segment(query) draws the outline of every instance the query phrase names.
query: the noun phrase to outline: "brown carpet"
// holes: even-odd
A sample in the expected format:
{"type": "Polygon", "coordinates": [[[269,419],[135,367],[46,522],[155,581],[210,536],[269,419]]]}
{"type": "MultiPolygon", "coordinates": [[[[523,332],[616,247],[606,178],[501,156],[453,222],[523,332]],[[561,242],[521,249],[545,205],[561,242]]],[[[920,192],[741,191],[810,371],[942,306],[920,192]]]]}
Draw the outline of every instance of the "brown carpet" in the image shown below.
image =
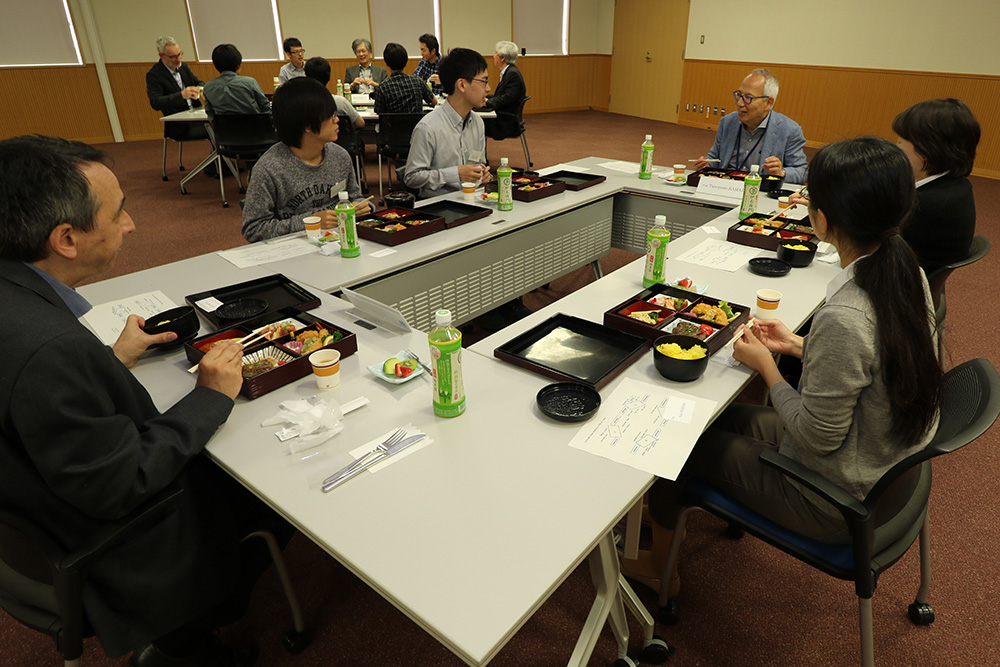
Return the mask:
{"type": "MultiPolygon", "coordinates": [[[[850,665],[858,662],[857,605],[852,586],[820,574],[750,537],[736,542],[721,535],[722,524],[706,515],[693,517],[680,561],[684,584],[680,624],[656,630],[678,648],[671,665],[850,665]]],[[[938,617],[930,627],[914,628],[904,615],[918,585],[916,549],[882,576],[874,601],[876,663],[882,665],[1000,665],[1000,623],[990,610],[1000,586],[1000,573],[995,565],[1000,529],[996,498],[1000,496],[1000,436],[995,428],[973,445],[936,463],[932,498],[934,579],[930,598],[938,617]]],[[[290,622],[273,572],[267,573],[255,593],[252,611],[243,621],[222,631],[226,641],[256,643],[261,651],[260,666],[300,665],[459,666],[462,662],[308,540],[298,535],[285,552],[314,640],[303,654],[290,658],[279,643],[290,622]]],[[[129,211],[137,224],[110,277],[242,243],[237,188],[231,177],[226,183],[231,209],[221,209],[217,181],[198,175],[189,185],[186,198],[177,192],[176,146],[170,145],[171,182],[160,181],[160,141],[105,146],[115,156],[129,211]]],[[[636,161],[644,133],[653,133],[657,164],[670,164],[703,154],[713,141],[711,132],[598,112],[528,115],[528,139],[536,167],[593,155],[636,161]]],[[[565,665],[594,596],[586,564],[562,585],[490,664],[506,667],[565,665]]],[[[995,250],[983,261],[955,273],[948,282],[948,346],[951,365],[979,355],[995,360],[999,337],[987,314],[1000,300],[1000,260],[995,250]]],[[[48,639],[0,614],[0,666],[62,664],[48,639]]],[[[997,242],[1000,182],[973,177],[979,214],[978,232],[997,242]]],[[[589,268],[583,268],[524,298],[533,310],[594,280],[589,268]]],[[[517,167],[524,163],[518,140],[488,146],[494,165],[506,154],[517,167]]],[[[591,664],[611,664],[617,656],[611,632],[605,630],[591,664]]],[[[125,659],[108,660],[96,641],[88,640],[84,665],[124,665],[125,659]]],[[[615,250],[601,262],[606,273],[636,256],[615,250]]],[[[192,168],[206,151],[187,146],[185,163],[192,168]]],[[[638,627],[633,624],[632,651],[639,648],[638,627]]],[[[647,605],[656,601],[651,591],[639,591],[647,605]]],[[[369,181],[377,184],[376,168],[369,166],[369,181]]]]}

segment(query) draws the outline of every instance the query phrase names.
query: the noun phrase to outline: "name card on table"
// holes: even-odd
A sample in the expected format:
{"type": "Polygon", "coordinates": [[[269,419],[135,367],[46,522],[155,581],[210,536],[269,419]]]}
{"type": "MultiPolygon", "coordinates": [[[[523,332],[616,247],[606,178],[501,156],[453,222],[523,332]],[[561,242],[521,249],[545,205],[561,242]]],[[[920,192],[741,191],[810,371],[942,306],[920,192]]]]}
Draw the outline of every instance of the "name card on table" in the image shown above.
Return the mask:
{"type": "Polygon", "coordinates": [[[743,181],[717,178],[713,177],[701,177],[696,190],[697,194],[707,196],[738,200],[742,199],[744,186],[743,181]]]}

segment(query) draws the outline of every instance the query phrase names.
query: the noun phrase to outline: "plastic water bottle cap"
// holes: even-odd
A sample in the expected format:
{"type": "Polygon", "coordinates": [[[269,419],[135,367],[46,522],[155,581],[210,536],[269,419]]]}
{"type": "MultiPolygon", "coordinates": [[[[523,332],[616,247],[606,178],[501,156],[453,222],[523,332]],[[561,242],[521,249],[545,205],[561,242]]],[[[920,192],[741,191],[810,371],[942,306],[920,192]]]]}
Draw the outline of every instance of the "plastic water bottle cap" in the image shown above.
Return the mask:
{"type": "Polygon", "coordinates": [[[442,309],[435,312],[435,323],[440,327],[445,327],[450,326],[452,319],[450,311],[446,309],[442,309]]]}
{"type": "Polygon", "coordinates": [[[340,191],[338,196],[341,201],[347,201],[348,199],[348,193],[345,191],[340,191]]]}
{"type": "Polygon", "coordinates": [[[646,141],[651,141],[652,137],[652,135],[651,134],[648,134],[644,136],[646,141]]]}
{"type": "Polygon", "coordinates": [[[507,166],[508,164],[508,158],[504,157],[502,158],[501,159],[501,166],[507,166]]]}
{"type": "Polygon", "coordinates": [[[666,222],[665,215],[656,215],[654,218],[654,224],[657,226],[665,226],[666,222]]]}

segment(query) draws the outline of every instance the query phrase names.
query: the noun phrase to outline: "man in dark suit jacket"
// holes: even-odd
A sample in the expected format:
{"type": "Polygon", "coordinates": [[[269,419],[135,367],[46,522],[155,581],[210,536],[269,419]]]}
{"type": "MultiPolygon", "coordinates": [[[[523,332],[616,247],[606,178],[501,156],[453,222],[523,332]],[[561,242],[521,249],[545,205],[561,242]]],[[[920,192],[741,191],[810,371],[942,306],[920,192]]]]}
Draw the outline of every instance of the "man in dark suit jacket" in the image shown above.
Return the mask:
{"type": "Polygon", "coordinates": [[[0,372],[0,506],[25,516],[70,552],[110,522],[126,516],[169,487],[184,489],[175,507],[142,535],[108,551],[90,567],[83,602],[86,616],[108,654],[114,657],[153,641],[132,658],[139,667],[182,663],[171,660],[190,656],[199,665],[240,665],[253,655],[224,648],[212,639],[211,628],[236,620],[245,610],[252,581],[263,571],[262,560],[242,548],[238,540],[257,527],[278,530],[279,540],[290,538],[290,527],[199,453],[228,417],[242,382],[240,344],[218,345],[203,358],[195,387],[162,415],[129,369],[149,345],[176,339],[173,333],[151,336],[141,332],[142,319],[132,314],[114,347],[107,347],[77,320],[90,306],[72,287],[108,268],[134,224],[123,207],[124,196],[103,152],[78,142],[35,136],[0,141],[0,333],[5,343],[0,372]]]}
{"type": "MultiPolygon", "coordinates": [[[[168,115],[189,109],[202,106],[199,87],[204,84],[182,60],[183,53],[175,40],[167,35],[157,39],[157,49],[160,60],[150,68],[146,75],[147,94],[151,107],[164,115],[168,115]]],[[[166,136],[176,140],[207,139],[207,132],[201,123],[178,123],[167,123],[165,128],[166,136]]]]}
{"type": "Polygon", "coordinates": [[[373,63],[374,55],[372,51],[372,46],[370,41],[364,38],[358,38],[352,44],[352,48],[360,64],[346,67],[344,82],[345,87],[349,87],[352,92],[371,94],[389,76],[387,70],[383,67],[373,63]]]}
{"type": "Polygon", "coordinates": [[[485,119],[486,133],[492,139],[499,140],[520,135],[520,123],[517,117],[518,108],[526,94],[526,89],[523,77],[516,65],[519,52],[517,45],[508,41],[500,41],[495,46],[494,62],[501,72],[500,79],[493,94],[486,99],[485,108],[497,111],[497,119],[485,119]]]}

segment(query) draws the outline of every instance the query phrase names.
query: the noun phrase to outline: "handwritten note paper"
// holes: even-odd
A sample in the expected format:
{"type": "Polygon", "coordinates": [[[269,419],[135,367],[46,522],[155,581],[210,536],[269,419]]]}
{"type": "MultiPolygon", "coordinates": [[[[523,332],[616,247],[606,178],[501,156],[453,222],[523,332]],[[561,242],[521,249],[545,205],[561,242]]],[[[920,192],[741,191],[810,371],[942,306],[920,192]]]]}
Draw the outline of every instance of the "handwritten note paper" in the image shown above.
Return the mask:
{"type": "Polygon", "coordinates": [[[759,256],[762,250],[731,243],[723,240],[707,239],[698,245],[679,256],[676,260],[732,272],[744,268],[749,259],[759,256]]]}
{"type": "Polygon", "coordinates": [[[262,242],[218,252],[219,255],[239,268],[246,268],[272,262],[318,252],[318,247],[302,237],[295,237],[277,242],[262,242]]]}
{"type": "Polygon", "coordinates": [[[118,301],[97,305],[89,312],[83,318],[99,338],[107,345],[114,345],[124,327],[129,315],[134,314],[138,315],[144,319],[178,306],[160,291],[154,291],[118,301]]]}
{"type": "Polygon", "coordinates": [[[636,380],[626,377],[612,395],[604,400],[596,417],[579,430],[570,443],[572,447],[669,479],[675,479],[716,408],[716,402],[636,380]]]}

